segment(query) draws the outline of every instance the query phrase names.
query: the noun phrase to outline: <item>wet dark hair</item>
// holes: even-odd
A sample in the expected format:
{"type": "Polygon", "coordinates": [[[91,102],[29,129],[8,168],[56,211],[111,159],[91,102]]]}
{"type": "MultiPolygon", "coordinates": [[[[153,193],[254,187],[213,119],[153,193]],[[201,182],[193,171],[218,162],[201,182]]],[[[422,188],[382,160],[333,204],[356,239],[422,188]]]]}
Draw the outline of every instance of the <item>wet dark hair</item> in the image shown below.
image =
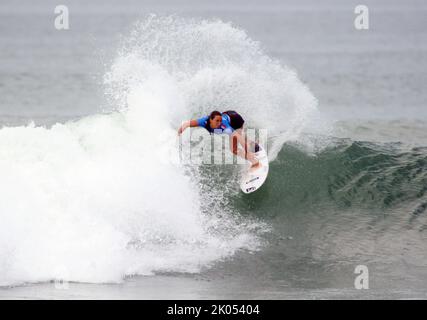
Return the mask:
{"type": "Polygon", "coordinates": [[[230,118],[230,124],[232,128],[236,130],[242,128],[244,124],[245,120],[241,117],[242,116],[235,111],[230,111],[232,110],[223,112],[223,114],[225,114],[229,116],[230,118]]]}
{"type": "Polygon", "coordinates": [[[211,112],[211,113],[209,117],[211,120],[215,118],[217,116],[222,116],[222,114],[218,111],[215,111],[211,112]]]}

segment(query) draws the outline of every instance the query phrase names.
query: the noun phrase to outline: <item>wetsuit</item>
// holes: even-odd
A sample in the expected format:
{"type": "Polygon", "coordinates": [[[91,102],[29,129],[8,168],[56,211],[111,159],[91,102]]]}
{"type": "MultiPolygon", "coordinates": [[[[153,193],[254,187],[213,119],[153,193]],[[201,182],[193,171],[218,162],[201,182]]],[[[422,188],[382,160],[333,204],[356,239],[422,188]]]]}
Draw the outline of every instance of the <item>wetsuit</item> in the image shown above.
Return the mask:
{"type": "Polygon", "coordinates": [[[242,117],[238,113],[234,111],[226,111],[222,113],[222,121],[220,127],[215,129],[211,129],[209,122],[209,116],[207,116],[197,119],[198,126],[203,127],[211,133],[220,134],[226,134],[230,135],[234,131],[243,127],[244,121],[242,117]]]}

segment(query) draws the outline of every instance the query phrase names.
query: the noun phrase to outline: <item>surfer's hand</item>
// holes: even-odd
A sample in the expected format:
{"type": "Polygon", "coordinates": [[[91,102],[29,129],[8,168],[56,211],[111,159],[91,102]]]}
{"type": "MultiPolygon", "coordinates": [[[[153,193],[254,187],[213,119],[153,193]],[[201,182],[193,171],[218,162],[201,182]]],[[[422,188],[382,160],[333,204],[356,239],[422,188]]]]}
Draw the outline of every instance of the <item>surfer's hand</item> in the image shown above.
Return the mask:
{"type": "Polygon", "coordinates": [[[261,166],[261,163],[257,160],[256,162],[252,163],[251,168],[257,168],[261,166]]]}

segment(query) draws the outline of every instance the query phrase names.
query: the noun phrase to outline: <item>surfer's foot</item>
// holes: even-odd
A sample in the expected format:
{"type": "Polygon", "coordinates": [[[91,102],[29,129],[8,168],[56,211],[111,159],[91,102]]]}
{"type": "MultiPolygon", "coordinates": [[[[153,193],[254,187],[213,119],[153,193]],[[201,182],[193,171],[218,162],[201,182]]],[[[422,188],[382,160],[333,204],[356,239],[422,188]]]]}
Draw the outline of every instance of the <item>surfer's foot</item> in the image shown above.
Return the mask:
{"type": "Polygon", "coordinates": [[[252,165],[249,170],[250,171],[254,171],[260,168],[261,167],[261,163],[259,161],[253,164],[252,165]]]}

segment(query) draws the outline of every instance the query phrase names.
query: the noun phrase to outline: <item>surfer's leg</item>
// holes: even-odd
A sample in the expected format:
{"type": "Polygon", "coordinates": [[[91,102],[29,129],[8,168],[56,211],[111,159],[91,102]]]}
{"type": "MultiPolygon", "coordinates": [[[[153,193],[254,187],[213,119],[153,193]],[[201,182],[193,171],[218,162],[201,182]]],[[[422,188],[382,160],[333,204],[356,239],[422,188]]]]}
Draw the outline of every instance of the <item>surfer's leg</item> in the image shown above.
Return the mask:
{"type": "Polygon", "coordinates": [[[252,170],[258,169],[261,165],[261,164],[257,158],[256,159],[255,153],[259,151],[259,145],[255,142],[251,140],[244,134],[242,129],[239,129],[239,138],[240,136],[239,143],[241,144],[245,151],[246,157],[252,164],[251,169],[252,170]]]}
{"type": "Polygon", "coordinates": [[[254,154],[248,150],[248,144],[246,140],[242,135],[242,134],[241,130],[236,130],[236,132],[230,137],[231,141],[230,142],[230,146],[232,153],[237,155],[245,159],[246,159],[252,163],[252,167],[257,167],[259,166],[259,162],[256,158],[254,154]],[[238,147],[239,143],[242,146],[243,150],[239,148],[238,147]]]}
{"type": "Polygon", "coordinates": [[[248,152],[255,153],[259,151],[260,149],[259,144],[254,141],[248,138],[248,136],[243,132],[243,128],[241,128],[235,131],[243,138],[239,140],[239,141],[243,148],[248,152]]]}

